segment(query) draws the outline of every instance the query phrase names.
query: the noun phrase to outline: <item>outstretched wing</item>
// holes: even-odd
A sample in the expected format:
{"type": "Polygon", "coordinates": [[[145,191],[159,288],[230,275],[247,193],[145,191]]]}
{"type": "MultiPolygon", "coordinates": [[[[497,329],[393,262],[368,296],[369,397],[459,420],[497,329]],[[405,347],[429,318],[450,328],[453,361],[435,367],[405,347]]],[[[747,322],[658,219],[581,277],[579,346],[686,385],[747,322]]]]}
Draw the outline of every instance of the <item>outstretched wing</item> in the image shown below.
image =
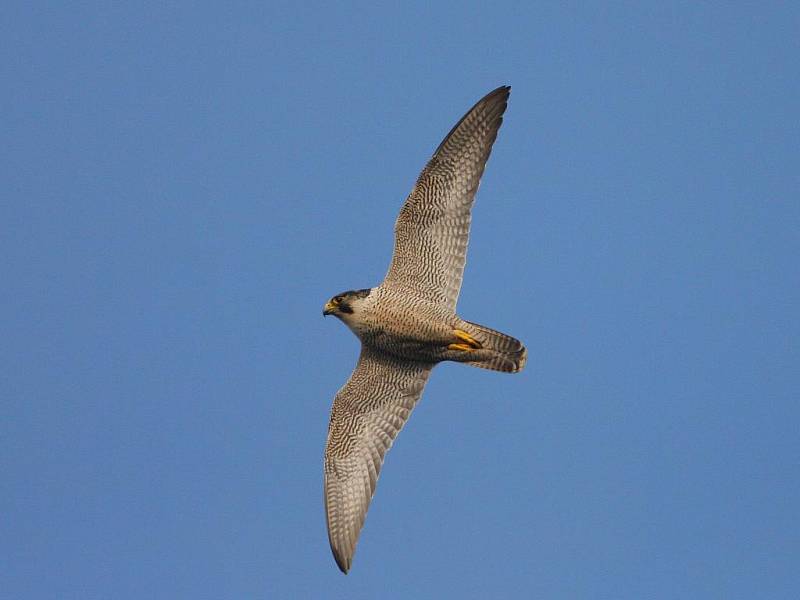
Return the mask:
{"type": "Polygon", "coordinates": [[[486,95],[459,121],[441,143],[419,177],[414,188],[404,204],[396,221],[394,255],[383,285],[408,289],[430,301],[445,306],[454,312],[461,286],[469,234],[473,200],[507,106],[511,87],[503,86],[486,95]]]}
{"type": "Polygon", "coordinates": [[[432,368],[432,364],[401,360],[384,353],[363,346],[358,363],[348,382],[339,390],[333,402],[324,461],[324,485],[327,522],[330,545],[339,568],[345,573],[350,569],[357,542],[377,481],[385,454],[409,417],[422,392],[432,368]]]}

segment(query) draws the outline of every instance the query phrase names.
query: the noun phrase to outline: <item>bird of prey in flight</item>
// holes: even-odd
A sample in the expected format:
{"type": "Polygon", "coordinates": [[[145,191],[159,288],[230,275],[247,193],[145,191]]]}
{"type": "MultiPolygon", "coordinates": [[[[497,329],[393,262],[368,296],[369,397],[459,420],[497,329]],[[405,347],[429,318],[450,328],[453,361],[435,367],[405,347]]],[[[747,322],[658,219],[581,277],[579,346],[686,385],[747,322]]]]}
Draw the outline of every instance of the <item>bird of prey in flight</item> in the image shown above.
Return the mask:
{"type": "Polygon", "coordinates": [[[376,287],[344,292],[331,298],[324,306],[323,314],[336,316],[348,326],[361,341],[361,351],[355,370],[333,400],[324,460],[324,494],[329,540],[337,566],[347,574],[385,456],[419,399],[433,367],[441,361],[455,361],[482,368],[512,373],[522,370],[528,353],[521,341],[497,331],[462,319],[455,311],[463,275],[475,194],[506,109],[511,87],[502,86],[486,95],[459,120],[434,152],[401,209],[396,222],[393,258],[383,282],[376,287]]]}

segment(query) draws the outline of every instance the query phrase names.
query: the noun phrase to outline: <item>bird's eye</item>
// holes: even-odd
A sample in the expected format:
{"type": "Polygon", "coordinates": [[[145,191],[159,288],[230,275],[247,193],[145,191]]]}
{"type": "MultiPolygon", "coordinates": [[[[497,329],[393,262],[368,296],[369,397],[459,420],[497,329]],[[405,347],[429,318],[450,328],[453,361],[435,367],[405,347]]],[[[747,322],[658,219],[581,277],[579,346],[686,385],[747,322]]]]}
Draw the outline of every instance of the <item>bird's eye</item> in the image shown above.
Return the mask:
{"type": "Polygon", "coordinates": [[[343,298],[342,296],[336,296],[338,297],[334,297],[333,302],[334,304],[338,304],[342,302],[343,298]]]}

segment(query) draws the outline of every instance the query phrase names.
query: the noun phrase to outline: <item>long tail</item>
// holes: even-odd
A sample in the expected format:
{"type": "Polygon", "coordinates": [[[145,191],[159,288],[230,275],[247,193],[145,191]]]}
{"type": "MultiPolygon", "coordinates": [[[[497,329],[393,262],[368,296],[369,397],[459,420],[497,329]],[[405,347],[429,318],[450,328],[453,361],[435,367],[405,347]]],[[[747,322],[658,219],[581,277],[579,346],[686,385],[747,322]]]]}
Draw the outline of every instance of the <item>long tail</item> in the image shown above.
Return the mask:
{"type": "Polygon", "coordinates": [[[461,320],[461,327],[475,339],[483,347],[471,353],[473,360],[462,361],[467,364],[481,368],[504,372],[515,373],[520,371],[524,368],[527,358],[527,349],[519,340],[497,331],[481,325],[461,320]]]}

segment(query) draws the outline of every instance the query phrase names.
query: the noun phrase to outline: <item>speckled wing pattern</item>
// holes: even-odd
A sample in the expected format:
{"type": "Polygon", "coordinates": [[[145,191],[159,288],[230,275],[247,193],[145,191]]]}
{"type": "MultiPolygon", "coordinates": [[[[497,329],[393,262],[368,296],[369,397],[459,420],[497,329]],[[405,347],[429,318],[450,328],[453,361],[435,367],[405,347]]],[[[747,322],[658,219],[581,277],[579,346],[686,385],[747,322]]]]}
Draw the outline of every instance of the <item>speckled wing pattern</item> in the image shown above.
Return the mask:
{"type": "Polygon", "coordinates": [[[468,242],[473,201],[486,163],[506,109],[511,87],[503,86],[489,93],[467,112],[444,139],[422,172],[401,210],[395,225],[395,242],[393,258],[383,286],[409,289],[421,297],[454,311],[461,286],[468,242]]]}
{"type": "Polygon", "coordinates": [[[356,545],[377,481],[385,454],[408,419],[422,392],[433,365],[411,361],[404,361],[363,345],[358,363],[348,382],[341,388],[334,399],[329,426],[324,465],[324,491],[329,540],[336,562],[345,574],[350,568],[356,545]]]}

